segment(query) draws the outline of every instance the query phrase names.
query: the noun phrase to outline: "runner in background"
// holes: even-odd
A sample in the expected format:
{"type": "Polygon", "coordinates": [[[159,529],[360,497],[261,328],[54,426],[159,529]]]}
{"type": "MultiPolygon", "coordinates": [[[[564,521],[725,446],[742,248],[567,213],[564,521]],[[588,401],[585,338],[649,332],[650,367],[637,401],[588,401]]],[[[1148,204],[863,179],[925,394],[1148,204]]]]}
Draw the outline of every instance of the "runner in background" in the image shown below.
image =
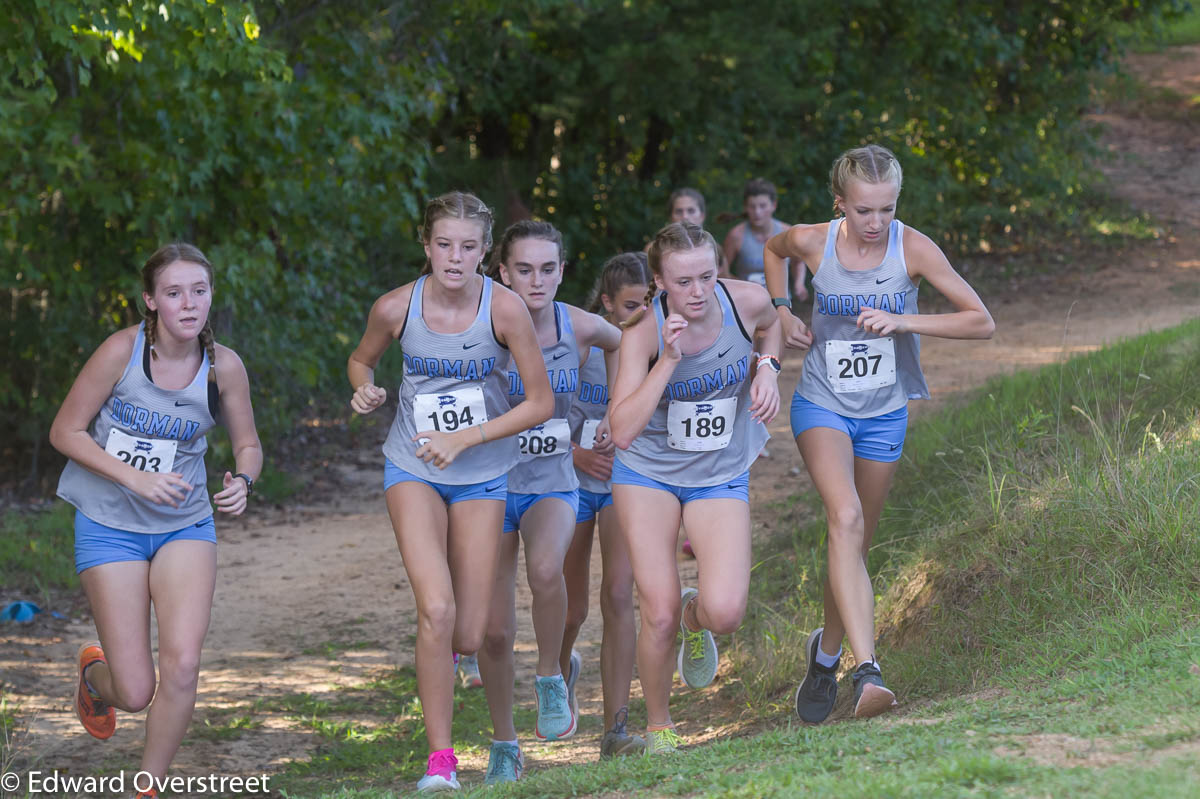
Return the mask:
{"type": "MultiPolygon", "coordinates": [[[[577,729],[578,709],[574,694],[579,658],[569,659],[577,668],[564,672],[559,663],[567,611],[567,591],[563,573],[564,559],[573,537],[579,499],[578,480],[573,466],[568,416],[579,390],[579,365],[594,346],[603,350],[611,368],[615,366],[621,331],[596,315],[554,300],[563,272],[565,257],[562,236],[550,223],[527,220],[509,226],[499,242],[491,270],[523,300],[531,316],[555,402],[551,419],[520,434],[520,461],[508,471],[508,494],[499,564],[491,594],[487,632],[479,662],[494,732],[485,783],[511,782],[522,776],[523,760],[513,720],[514,646],[516,634],[515,592],[518,549],[523,541],[538,656],[534,685],[538,713],[534,733],[539,740],[555,741],[571,737],[577,729]]],[[[509,370],[509,402],[520,402],[526,391],[520,373],[509,370]]],[[[601,422],[595,437],[606,444],[610,434],[607,420],[601,422]]]]}
{"type": "Polygon", "coordinates": [[[768,240],[764,270],[789,346],[809,350],[791,405],[792,430],[804,462],[825,505],[828,522],[829,572],[824,592],[825,622],[806,641],[807,672],[795,696],[796,711],[802,720],[817,724],[831,713],[837,690],[837,671],[843,638],[847,636],[858,665],[853,673],[855,717],[877,716],[896,705],[894,693],[885,687],[875,650],[874,599],[866,559],[905,441],[908,400],[930,397],[919,362],[920,334],[963,339],[990,338],[995,324],[977,294],[953,269],[940,249],[930,238],[894,218],[902,181],[901,165],[887,149],[872,145],[843,152],[830,170],[835,213],[842,216],[826,223],[796,226],[768,240]],[[817,264],[813,280],[815,297],[811,331],[792,314],[786,296],[786,260],[817,264]],[[956,309],[949,314],[918,314],[917,301],[920,279],[927,279],[956,309]]]}
{"type": "MultiPolygon", "coordinates": [[[[731,276],[765,285],[763,252],[766,241],[771,237],[787,229],[788,225],[773,217],[777,207],[777,191],[775,185],[761,177],[752,179],[745,184],[743,192],[744,199],[743,210],[745,221],[740,222],[731,229],[724,240],[723,253],[725,265],[721,275],[727,277],[731,276]]],[[[804,302],[808,297],[803,264],[793,262],[792,269],[794,273],[792,287],[793,301],[804,302]]]]}
{"type": "MultiPolygon", "coordinates": [[[[564,673],[577,676],[582,661],[573,647],[588,612],[593,535],[598,532],[603,566],[600,599],[603,628],[600,660],[605,732],[601,741],[601,759],[644,752],[645,739],[627,732],[628,704],[635,656],[636,634],[633,600],[633,576],[626,545],[618,526],[611,493],[611,476],[614,449],[610,435],[595,439],[609,408],[609,383],[602,350],[594,347],[580,370],[579,393],[569,415],[574,465],[581,486],[574,537],[563,564],[568,596],[567,622],[560,657],[564,673]]],[[[619,326],[640,310],[651,279],[645,252],[627,252],[608,259],[597,282],[589,308],[593,312],[603,311],[607,320],[619,326]]]]}

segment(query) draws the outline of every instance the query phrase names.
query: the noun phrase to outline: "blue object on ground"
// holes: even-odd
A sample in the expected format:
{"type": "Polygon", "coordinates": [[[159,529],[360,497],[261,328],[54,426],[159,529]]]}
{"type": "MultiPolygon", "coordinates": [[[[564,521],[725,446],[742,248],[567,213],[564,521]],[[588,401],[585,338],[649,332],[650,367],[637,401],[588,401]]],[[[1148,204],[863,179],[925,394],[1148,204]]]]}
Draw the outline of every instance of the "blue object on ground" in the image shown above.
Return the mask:
{"type": "Polygon", "coordinates": [[[7,621],[24,622],[28,622],[32,620],[36,614],[42,612],[40,607],[33,603],[28,601],[14,601],[6,605],[0,612],[0,620],[7,621]]]}

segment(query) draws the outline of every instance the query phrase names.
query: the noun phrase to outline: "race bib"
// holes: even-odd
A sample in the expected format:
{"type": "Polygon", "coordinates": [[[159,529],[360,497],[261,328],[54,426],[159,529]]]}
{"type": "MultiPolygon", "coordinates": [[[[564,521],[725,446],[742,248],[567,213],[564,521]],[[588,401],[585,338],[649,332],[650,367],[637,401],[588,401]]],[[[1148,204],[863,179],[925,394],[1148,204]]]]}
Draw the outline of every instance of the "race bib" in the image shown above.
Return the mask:
{"type": "Polygon", "coordinates": [[[825,355],[828,378],[834,393],[849,393],[885,387],[896,383],[896,368],[894,340],[888,337],[861,341],[849,341],[831,340],[826,342],[825,355]]]}
{"type": "Polygon", "coordinates": [[[521,433],[518,438],[521,455],[535,457],[557,455],[570,452],[570,431],[568,421],[563,418],[556,418],[521,433]]]}
{"type": "Polygon", "coordinates": [[[460,429],[473,427],[486,423],[488,419],[482,387],[478,386],[471,386],[466,388],[440,393],[419,394],[414,397],[413,408],[415,428],[418,433],[431,430],[449,433],[460,429]]]}
{"type": "Polygon", "coordinates": [[[580,448],[589,450],[594,448],[594,442],[596,433],[600,420],[594,419],[585,419],[583,423],[581,431],[579,444],[580,448]]]}
{"type": "Polygon", "coordinates": [[[105,448],[107,453],[143,472],[172,473],[178,442],[174,440],[136,438],[116,428],[111,428],[105,448]]]}
{"type": "Polygon", "coordinates": [[[668,405],[667,424],[668,445],[673,449],[689,451],[709,451],[723,449],[728,446],[731,439],[737,406],[737,397],[696,402],[672,400],[668,405]]]}

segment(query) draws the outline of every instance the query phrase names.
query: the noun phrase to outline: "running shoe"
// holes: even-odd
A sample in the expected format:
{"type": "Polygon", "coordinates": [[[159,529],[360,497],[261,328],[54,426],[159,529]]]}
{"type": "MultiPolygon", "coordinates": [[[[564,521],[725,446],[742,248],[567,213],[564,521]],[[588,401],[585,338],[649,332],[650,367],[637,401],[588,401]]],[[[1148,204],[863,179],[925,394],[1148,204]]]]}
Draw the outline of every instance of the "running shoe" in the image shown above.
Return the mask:
{"type": "Polygon", "coordinates": [[[869,718],[877,716],[897,706],[894,693],[885,687],[877,664],[872,660],[858,666],[852,676],[855,689],[855,701],[854,714],[856,718],[869,718]]]}
{"type": "Polygon", "coordinates": [[[681,549],[685,556],[694,558],[694,552],[689,539],[685,538],[682,544],[681,549]]]}
{"type": "Polygon", "coordinates": [[[514,782],[521,778],[524,768],[523,755],[518,746],[510,743],[493,741],[490,749],[488,766],[485,776],[484,783],[488,785],[509,782],[514,782]]]}
{"type": "Polygon", "coordinates": [[[600,760],[604,760],[616,757],[643,754],[646,750],[646,741],[640,736],[629,734],[626,729],[627,719],[627,707],[622,707],[616,714],[614,727],[604,733],[601,742],[600,760]]]}
{"type": "Polygon", "coordinates": [[[538,712],[534,735],[540,740],[551,741],[561,740],[571,737],[577,730],[577,716],[573,713],[568,697],[567,687],[563,676],[559,674],[551,677],[535,676],[535,691],[538,707],[538,712]]]}
{"type": "Polygon", "coordinates": [[[461,786],[456,777],[457,760],[451,748],[434,752],[429,755],[426,774],[417,782],[417,792],[425,793],[454,791],[460,790],[461,786]]]}
{"type": "Polygon", "coordinates": [[[806,644],[807,672],[795,695],[795,707],[797,715],[805,722],[818,725],[828,717],[834,706],[837,693],[837,663],[830,667],[825,667],[816,662],[823,628],[818,628],[808,636],[806,644]]]}
{"type": "Polygon", "coordinates": [[[661,730],[648,730],[645,755],[649,756],[674,754],[685,741],[678,735],[672,726],[661,730]]]}
{"type": "Polygon", "coordinates": [[[97,662],[107,663],[99,642],[83,644],[78,651],[78,680],[75,689],[74,705],[77,716],[87,732],[98,739],[109,739],[115,731],[116,714],[114,709],[103,702],[99,696],[87,686],[84,675],[86,669],[97,662]]]}
{"type": "Polygon", "coordinates": [[[565,680],[568,694],[568,701],[574,718],[579,719],[579,708],[576,693],[576,685],[581,671],[582,665],[581,655],[573,648],[569,660],[569,665],[567,675],[565,680]]]}
{"type": "Polygon", "coordinates": [[[482,679],[479,671],[477,655],[460,655],[457,666],[457,672],[463,688],[477,688],[482,686],[482,679]]]}
{"type": "Polygon", "coordinates": [[[147,791],[140,791],[135,795],[135,799],[158,799],[157,789],[152,789],[147,791]]]}
{"type": "Polygon", "coordinates": [[[692,631],[688,629],[684,621],[684,612],[689,602],[698,595],[697,589],[688,587],[681,590],[681,611],[680,628],[682,639],[678,652],[677,665],[680,676],[686,686],[694,689],[703,688],[712,682],[716,675],[718,666],[718,651],[712,634],[709,630],[692,631]]]}

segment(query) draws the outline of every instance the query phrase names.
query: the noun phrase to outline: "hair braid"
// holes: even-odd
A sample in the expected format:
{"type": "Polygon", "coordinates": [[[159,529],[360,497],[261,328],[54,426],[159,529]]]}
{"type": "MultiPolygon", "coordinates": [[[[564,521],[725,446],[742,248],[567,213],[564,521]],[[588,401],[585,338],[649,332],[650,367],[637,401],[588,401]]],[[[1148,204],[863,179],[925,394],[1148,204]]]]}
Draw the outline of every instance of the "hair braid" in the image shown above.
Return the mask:
{"type": "Polygon", "coordinates": [[[143,313],[144,323],[144,334],[146,342],[150,348],[151,359],[158,359],[157,353],[154,348],[156,338],[157,316],[157,312],[147,307],[143,313]]]}
{"type": "Polygon", "coordinates": [[[652,279],[649,283],[647,291],[643,301],[643,307],[639,309],[628,319],[619,325],[622,330],[627,329],[631,327],[641,320],[644,315],[649,311],[652,302],[657,292],[657,285],[652,279]]]}
{"type": "Polygon", "coordinates": [[[215,338],[210,317],[206,322],[199,335],[199,339],[206,352],[209,362],[208,380],[211,382],[216,382],[215,363],[215,338]]]}

